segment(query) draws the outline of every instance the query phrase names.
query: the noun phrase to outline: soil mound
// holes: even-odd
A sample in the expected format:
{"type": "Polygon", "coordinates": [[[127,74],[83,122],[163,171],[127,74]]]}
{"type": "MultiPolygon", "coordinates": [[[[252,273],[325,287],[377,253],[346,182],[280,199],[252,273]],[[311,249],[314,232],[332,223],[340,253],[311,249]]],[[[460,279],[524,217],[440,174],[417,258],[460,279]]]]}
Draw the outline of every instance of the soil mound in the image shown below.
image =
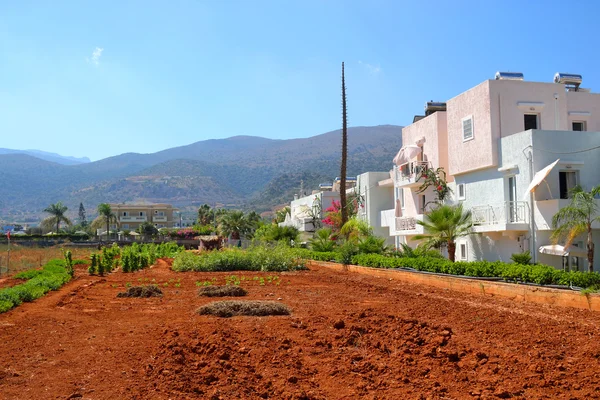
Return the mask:
{"type": "Polygon", "coordinates": [[[160,288],[156,285],[148,285],[144,286],[137,286],[129,287],[126,292],[117,293],[117,297],[139,297],[143,298],[154,297],[161,297],[163,293],[160,288]]]}
{"type": "Polygon", "coordinates": [[[240,297],[245,296],[249,293],[246,290],[238,286],[207,286],[200,288],[198,292],[200,296],[215,297],[240,297]]]}
{"type": "Polygon", "coordinates": [[[202,315],[213,315],[221,317],[244,316],[258,316],[281,315],[290,315],[290,310],[288,306],[281,303],[270,301],[220,301],[216,302],[210,303],[199,308],[198,313],[202,315]]]}

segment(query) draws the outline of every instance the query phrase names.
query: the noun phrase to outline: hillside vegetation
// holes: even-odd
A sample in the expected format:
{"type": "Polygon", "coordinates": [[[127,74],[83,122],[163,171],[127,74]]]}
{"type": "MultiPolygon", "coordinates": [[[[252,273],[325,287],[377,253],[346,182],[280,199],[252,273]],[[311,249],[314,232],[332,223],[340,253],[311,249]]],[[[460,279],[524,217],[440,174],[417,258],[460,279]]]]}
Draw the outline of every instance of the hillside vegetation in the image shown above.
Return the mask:
{"type": "MultiPolygon", "coordinates": [[[[127,153],[94,162],[77,165],[63,165],[23,154],[0,154],[0,178],[3,188],[0,198],[0,218],[14,220],[42,216],[42,210],[49,204],[63,200],[74,217],[80,201],[91,211],[101,202],[129,202],[136,201],[167,202],[183,208],[192,208],[204,203],[219,202],[265,210],[275,205],[288,202],[299,189],[301,179],[308,193],[320,183],[332,181],[339,173],[341,135],[339,130],[308,138],[285,140],[276,140],[257,137],[239,136],[223,139],[203,141],[150,154],[127,153]]],[[[373,127],[355,127],[349,129],[349,150],[348,173],[352,175],[368,171],[387,171],[393,166],[391,160],[401,145],[401,126],[384,125],[373,127]]]]}

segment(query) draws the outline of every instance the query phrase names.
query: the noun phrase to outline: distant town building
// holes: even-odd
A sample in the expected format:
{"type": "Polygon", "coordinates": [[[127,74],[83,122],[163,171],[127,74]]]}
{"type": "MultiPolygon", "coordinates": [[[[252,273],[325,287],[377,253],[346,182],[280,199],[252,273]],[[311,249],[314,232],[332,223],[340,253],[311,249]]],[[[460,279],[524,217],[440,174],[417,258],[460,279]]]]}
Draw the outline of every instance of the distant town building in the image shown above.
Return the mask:
{"type": "Polygon", "coordinates": [[[157,229],[164,228],[172,228],[178,226],[180,221],[178,213],[178,209],[169,204],[153,204],[149,203],[131,204],[110,204],[112,210],[117,217],[117,224],[112,226],[111,229],[126,230],[135,230],[143,223],[149,222],[155,225],[157,229]]]}

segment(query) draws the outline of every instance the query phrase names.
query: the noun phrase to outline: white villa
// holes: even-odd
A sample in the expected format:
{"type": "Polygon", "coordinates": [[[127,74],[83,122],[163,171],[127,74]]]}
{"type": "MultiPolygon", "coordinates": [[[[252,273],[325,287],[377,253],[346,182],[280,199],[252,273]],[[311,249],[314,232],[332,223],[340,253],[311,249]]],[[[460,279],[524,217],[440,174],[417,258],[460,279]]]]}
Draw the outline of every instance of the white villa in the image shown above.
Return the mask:
{"type": "MultiPolygon", "coordinates": [[[[376,233],[398,248],[402,242],[416,247],[415,235],[425,233],[417,221],[422,220],[434,197],[433,187],[419,194],[423,171],[443,167],[452,192],[450,202],[461,203],[473,214],[473,234],[458,241],[456,260],[496,260],[509,261],[512,254],[530,250],[534,261],[562,268],[587,269],[585,237],[577,238],[569,249],[552,248],[550,239],[552,218],[560,208],[568,204],[568,191],[579,183],[587,190],[600,183],[600,95],[580,87],[582,80],[580,75],[556,74],[553,82],[526,82],[521,73],[498,73],[492,80],[487,80],[445,102],[430,102],[426,104],[424,116],[415,116],[413,123],[402,129],[402,148],[394,160],[393,170],[389,172],[367,172],[358,176],[356,187],[348,190],[358,192],[363,200],[358,216],[369,222],[376,233]]],[[[333,199],[340,200],[337,191],[320,191],[312,195],[292,201],[292,213],[284,224],[290,224],[306,231],[314,230],[313,226],[307,227],[307,209],[327,208],[333,199]]],[[[593,226],[593,241],[600,243],[600,226],[593,226]]],[[[594,256],[600,260],[600,244],[594,256]]]]}
{"type": "MultiPolygon", "coordinates": [[[[600,183],[600,95],[579,87],[582,77],[575,75],[557,74],[554,82],[528,82],[518,73],[496,73],[496,80],[488,80],[443,103],[428,103],[425,117],[415,117],[415,122],[402,130],[403,146],[394,168],[395,199],[401,202],[401,216],[392,208],[381,212],[382,225],[387,226],[397,245],[401,243],[415,244],[411,238],[424,231],[415,221],[423,219],[424,207],[434,192],[417,194],[421,169],[443,167],[453,188],[453,202],[461,202],[473,212],[474,234],[457,243],[457,260],[496,260],[509,261],[511,254],[530,250],[534,260],[558,267],[568,264],[579,269],[586,268],[585,251],[575,248],[584,246],[584,238],[578,238],[570,249],[559,254],[549,250],[552,216],[568,202],[567,193],[578,183],[588,190],[600,183]],[[530,188],[530,184],[536,178],[541,184],[530,188]],[[548,166],[546,177],[537,174],[548,166]]],[[[595,241],[600,241],[599,225],[593,235],[595,241]]]]}

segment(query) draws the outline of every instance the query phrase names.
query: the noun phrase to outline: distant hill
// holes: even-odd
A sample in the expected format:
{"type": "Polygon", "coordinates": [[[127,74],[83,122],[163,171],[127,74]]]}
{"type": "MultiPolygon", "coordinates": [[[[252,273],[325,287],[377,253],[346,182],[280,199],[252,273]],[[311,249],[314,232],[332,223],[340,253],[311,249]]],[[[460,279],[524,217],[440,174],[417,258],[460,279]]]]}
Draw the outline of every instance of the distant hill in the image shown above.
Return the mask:
{"type": "MultiPolygon", "coordinates": [[[[0,200],[0,217],[9,220],[43,215],[42,210],[53,202],[62,201],[69,207],[72,217],[76,217],[78,202],[82,202],[90,214],[100,202],[148,201],[172,203],[179,207],[191,209],[205,203],[219,202],[265,210],[275,205],[288,202],[299,189],[301,179],[308,193],[323,181],[332,181],[339,173],[341,146],[341,130],[303,139],[277,140],[246,136],[238,136],[225,139],[207,140],[150,154],[127,153],[93,162],[75,165],[68,165],[47,161],[25,154],[0,154],[0,181],[2,185],[0,200]]],[[[348,175],[369,171],[384,171],[391,168],[393,157],[401,146],[401,126],[384,125],[373,127],[354,127],[348,129],[349,145],[348,175]]]]}
{"type": "Polygon", "coordinates": [[[16,150],[12,149],[0,148],[0,154],[23,154],[32,156],[40,159],[57,163],[64,165],[75,165],[92,162],[88,157],[80,157],[80,158],[68,156],[64,156],[54,153],[46,152],[38,150],[16,150]]]}

